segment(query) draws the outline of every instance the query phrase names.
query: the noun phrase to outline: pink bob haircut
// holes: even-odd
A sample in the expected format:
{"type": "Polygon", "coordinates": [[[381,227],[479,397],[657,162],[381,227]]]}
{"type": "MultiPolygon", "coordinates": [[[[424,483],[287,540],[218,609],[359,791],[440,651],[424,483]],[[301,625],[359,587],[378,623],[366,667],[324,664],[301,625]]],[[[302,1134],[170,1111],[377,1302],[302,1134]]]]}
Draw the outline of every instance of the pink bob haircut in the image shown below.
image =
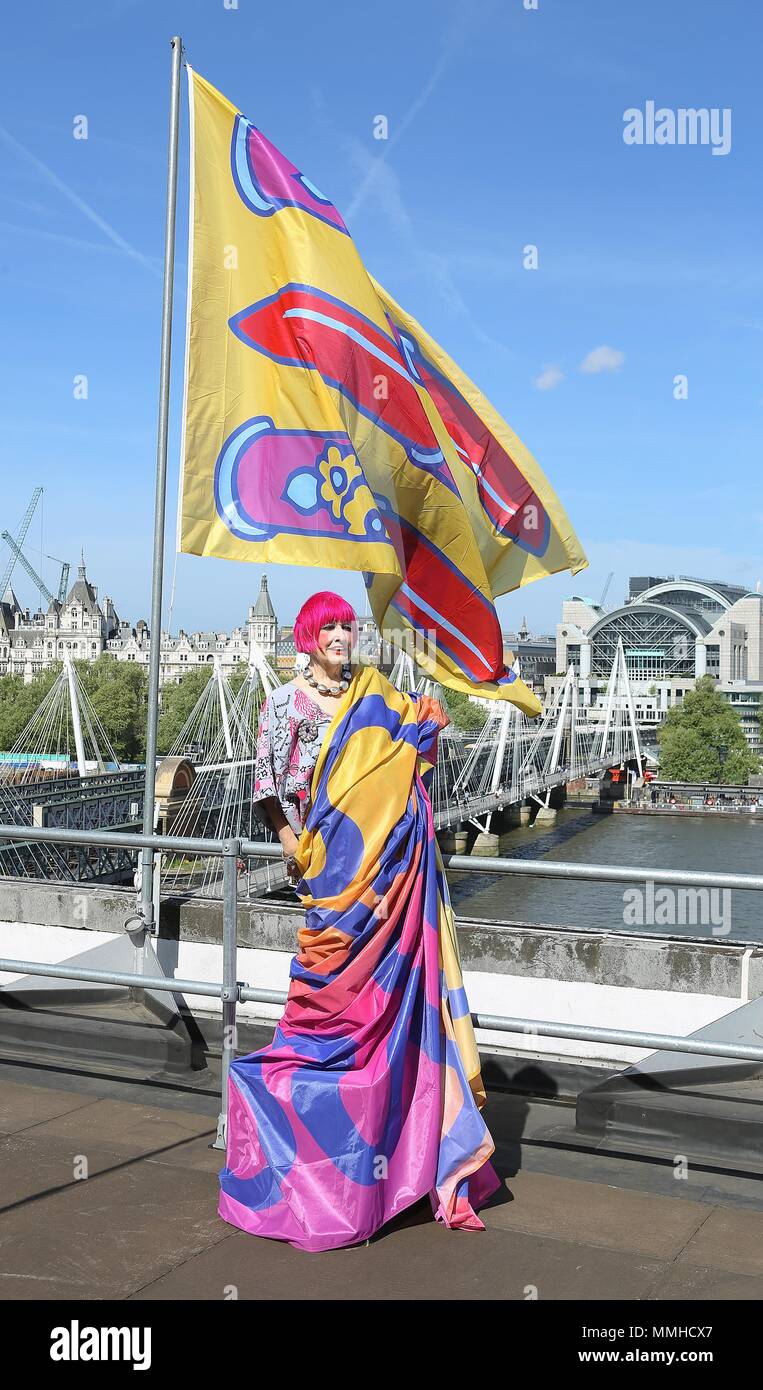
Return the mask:
{"type": "Polygon", "coordinates": [[[321,591],[308,598],[302,606],[296,618],[294,626],[294,638],[296,650],[310,655],[319,649],[318,636],[323,625],[336,622],[352,623],[351,653],[357,644],[358,636],[357,616],[351,605],[339,595],[331,591],[321,591]]]}

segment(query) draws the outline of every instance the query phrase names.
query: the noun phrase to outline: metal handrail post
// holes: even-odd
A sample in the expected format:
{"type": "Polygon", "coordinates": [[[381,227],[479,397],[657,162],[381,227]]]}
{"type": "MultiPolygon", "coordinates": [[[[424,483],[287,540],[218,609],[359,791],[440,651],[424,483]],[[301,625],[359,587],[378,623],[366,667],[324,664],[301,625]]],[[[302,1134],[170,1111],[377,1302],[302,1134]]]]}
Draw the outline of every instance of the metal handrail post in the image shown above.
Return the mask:
{"type": "Polygon", "coordinates": [[[236,1051],[236,1008],[238,995],[237,972],[237,866],[241,851],[241,842],[237,838],[223,842],[223,948],[222,993],[221,1108],[219,1113],[216,1139],[211,1147],[225,1151],[227,1146],[228,1090],[231,1059],[236,1051]]]}

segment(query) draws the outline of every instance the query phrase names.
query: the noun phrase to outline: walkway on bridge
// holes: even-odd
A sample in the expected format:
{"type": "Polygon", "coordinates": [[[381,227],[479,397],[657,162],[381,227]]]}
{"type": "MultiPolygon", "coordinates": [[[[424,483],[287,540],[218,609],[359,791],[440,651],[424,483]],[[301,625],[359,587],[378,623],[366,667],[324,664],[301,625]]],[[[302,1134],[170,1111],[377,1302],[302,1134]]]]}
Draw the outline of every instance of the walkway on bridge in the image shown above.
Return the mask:
{"type": "Polygon", "coordinates": [[[493,1161],[505,1185],[482,1212],[485,1232],[450,1232],[435,1222],[427,1199],[378,1232],[370,1245],[310,1255],[279,1242],[251,1237],[223,1223],[216,1214],[220,1152],[212,1149],[220,1096],[4,1064],[0,1073],[0,1158],[4,1185],[0,1207],[0,1296],[8,1300],[223,1300],[234,1286],[241,1300],[526,1300],[534,1287],[540,1300],[760,1300],[763,1295],[763,1200],[759,1178],[694,1167],[686,1181],[676,1181],[672,1164],[587,1151],[571,1138],[571,1106],[490,1092],[485,1115],[498,1147],[493,1161]],[[90,1177],[73,1181],[76,1157],[87,1156],[90,1177]]]}

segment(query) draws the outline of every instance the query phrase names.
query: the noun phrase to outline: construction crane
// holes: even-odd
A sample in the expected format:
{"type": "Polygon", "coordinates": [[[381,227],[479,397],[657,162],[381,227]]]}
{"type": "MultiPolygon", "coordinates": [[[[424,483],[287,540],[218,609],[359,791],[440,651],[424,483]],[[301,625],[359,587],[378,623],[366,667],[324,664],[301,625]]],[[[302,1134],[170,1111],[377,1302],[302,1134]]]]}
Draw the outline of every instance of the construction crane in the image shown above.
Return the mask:
{"type": "MultiPolygon", "coordinates": [[[[25,514],[23,518],[14,544],[10,545],[11,555],[5,571],[0,582],[0,599],[3,597],[9,584],[15,564],[20,555],[20,549],[24,542],[37,504],[43,492],[43,487],[38,487],[34,490],[25,514]]],[[[3,537],[9,540],[9,544],[12,539],[7,532],[3,532],[3,537]]]]}
{"type": "Polygon", "coordinates": [[[7,530],[0,533],[14,555],[14,564],[16,559],[23,567],[39,589],[42,595],[47,599],[49,604],[55,603],[54,597],[40,576],[23,553],[20,546],[7,530]]]}
{"type": "Polygon", "coordinates": [[[610,572],[607,579],[599,601],[599,607],[603,608],[612,580],[614,576],[614,572],[610,572]]]}
{"type": "Polygon", "coordinates": [[[58,601],[61,605],[65,601],[70,571],[70,564],[57,557],[47,554],[47,558],[61,565],[61,573],[58,591],[58,601]]]}

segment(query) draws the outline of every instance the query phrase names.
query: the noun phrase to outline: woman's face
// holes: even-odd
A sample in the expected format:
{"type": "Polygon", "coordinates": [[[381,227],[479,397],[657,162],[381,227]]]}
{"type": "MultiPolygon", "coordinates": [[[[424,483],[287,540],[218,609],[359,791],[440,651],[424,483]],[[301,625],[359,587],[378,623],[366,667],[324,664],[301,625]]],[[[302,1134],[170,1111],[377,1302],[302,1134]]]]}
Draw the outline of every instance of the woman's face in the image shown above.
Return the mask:
{"type": "Polygon", "coordinates": [[[352,623],[337,621],[323,624],[318,635],[319,653],[331,662],[341,661],[346,663],[349,659],[352,643],[352,623]]]}

